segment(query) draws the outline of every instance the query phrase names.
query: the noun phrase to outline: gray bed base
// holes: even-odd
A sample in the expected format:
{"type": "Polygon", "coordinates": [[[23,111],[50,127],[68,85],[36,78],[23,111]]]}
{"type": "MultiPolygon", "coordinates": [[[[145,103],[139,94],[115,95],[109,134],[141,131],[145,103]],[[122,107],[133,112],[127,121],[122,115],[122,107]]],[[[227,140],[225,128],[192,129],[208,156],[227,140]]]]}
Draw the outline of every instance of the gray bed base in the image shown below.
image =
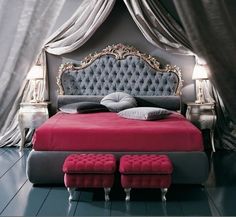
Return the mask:
{"type": "MultiPolygon", "coordinates": [[[[116,152],[112,154],[114,154],[118,160],[121,155],[128,154],[167,154],[173,162],[174,167],[174,171],[172,177],[172,182],[176,184],[201,184],[207,180],[209,167],[207,155],[203,152],[188,152],[186,155],[186,152],[170,152],[172,153],[154,152],[149,153],[147,152],[138,153],[132,152],[116,152]]],[[[49,151],[36,151],[32,150],[28,157],[27,170],[27,174],[30,182],[34,184],[63,184],[63,177],[62,166],[65,159],[69,154],[76,153],[87,153],[85,152],[71,152],[49,151]]],[[[98,153],[106,153],[104,152],[95,152],[98,153]]]]}

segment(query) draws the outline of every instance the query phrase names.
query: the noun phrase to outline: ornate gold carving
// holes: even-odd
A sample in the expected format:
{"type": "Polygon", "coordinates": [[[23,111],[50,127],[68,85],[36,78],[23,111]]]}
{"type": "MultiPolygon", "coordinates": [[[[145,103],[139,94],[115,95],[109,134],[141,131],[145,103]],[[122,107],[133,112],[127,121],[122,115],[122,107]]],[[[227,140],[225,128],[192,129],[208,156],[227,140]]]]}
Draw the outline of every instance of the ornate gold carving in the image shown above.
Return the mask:
{"type": "Polygon", "coordinates": [[[61,66],[59,68],[59,73],[57,79],[56,77],[57,81],[57,83],[59,90],[58,88],[58,92],[60,95],[64,95],[64,90],[62,84],[61,79],[63,72],[67,70],[71,70],[75,69],[75,66],[71,63],[63,63],[65,64],[61,64],[61,66]]]}
{"type": "Polygon", "coordinates": [[[66,63],[61,65],[59,69],[59,74],[57,78],[57,84],[59,88],[59,94],[61,95],[65,94],[62,86],[61,79],[63,72],[67,70],[79,70],[85,68],[95,61],[97,59],[103,56],[108,55],[112,55],[117,59],[124,59],[128,56],[135,56],[139,57],[145,61],[147,63],[155,70],[161,72],[171,72],[175,73],[178,77],[179,81],[175,93],[176,95],[180,95],[183,81],[182,82],[181,72],[180,68],[175,65],[174,66],[168,65],[168,64],[163,67],[162,68],[160,64],[156,58],[150,55],[141,52],[135,48],[131,46],[126,46],[120,43],[119,44],[108,46],[100,52],[98,53],[96,52],[87,56],[82,60],[80,65],[79,66],[75,66],[71,63],[66,63]]]}

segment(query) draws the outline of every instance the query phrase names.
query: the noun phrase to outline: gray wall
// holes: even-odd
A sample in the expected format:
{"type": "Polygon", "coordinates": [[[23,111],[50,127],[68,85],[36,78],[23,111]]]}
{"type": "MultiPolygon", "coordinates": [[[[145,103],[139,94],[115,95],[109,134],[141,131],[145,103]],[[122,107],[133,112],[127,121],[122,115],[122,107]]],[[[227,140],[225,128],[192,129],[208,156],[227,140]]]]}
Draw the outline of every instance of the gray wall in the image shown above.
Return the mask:
{"type": "MultiPolygon", "coordinates": [[[[167,64],[176,65],[180,67],[182,71],[183,81],[184,79],[183,98],[184,101],[194,101],[194,86],[191,78],[194,65],[194,58],[187,56],[172,54],[159,49],[151,45],[144,37],[132,19],[129,13],[124,4],[122,0],[117,0],[117,1],[113,10],[107,19],[97,31],[89,40],[89,41],[77,50],[69,54],[63,55],[63,57],[72,59],[76,60],[80,60],[87,55],[96,51],[100,51],[108,45],[119,43],[123,43],[129,45],[131,45],[143,52],[154,56],[163,64],[167,64]]],[[[52,103],[52,110],[54,113],[56,106],[57,88],[56,81],[56,77],[58,73],[58,69],[60,65],[62,60],[62,56],[56,56],[48,54],[48,68],[49,74],[50,96],[50,100],[52,103]]],[[[73,12],[76,8],[78,4],[79,0],[68,0],[60,16],[54,29],[57,29],[73,12]]]]}

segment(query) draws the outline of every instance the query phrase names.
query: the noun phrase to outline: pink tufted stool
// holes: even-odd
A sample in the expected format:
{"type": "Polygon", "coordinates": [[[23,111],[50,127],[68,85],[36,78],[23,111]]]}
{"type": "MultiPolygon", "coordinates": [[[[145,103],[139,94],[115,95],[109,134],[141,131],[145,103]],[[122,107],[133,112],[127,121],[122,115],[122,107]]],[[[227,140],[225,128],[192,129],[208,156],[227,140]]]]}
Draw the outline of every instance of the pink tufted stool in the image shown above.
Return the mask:
{"type": "Polygon", "coordinates": [[[172,163],[168,156],[164,155],[125,155],[121,157],[119,170],[121,174],[121,184],[126,194],[126,201],[130,201],[130,194],[131,188],[160,188],[162,192],[162,201],[167,201],[165,196],[169,187],[171,184],[171,176],[173,169],[172,163]]]}
{"type": "Polygon", "coordinates": [[[109,199],[109,194],[114,182],[114,173],[116,169],[116,160],[114,156],[110,154],[72,154],[67,157],[63,165],[63,172],[65,173],[64,178],[64,183],[68,190],[70,195],[68,200],[73,200],[74,192],[76,188],[104,188],[105,194],[105,200],[108,201],[109,199]]]}

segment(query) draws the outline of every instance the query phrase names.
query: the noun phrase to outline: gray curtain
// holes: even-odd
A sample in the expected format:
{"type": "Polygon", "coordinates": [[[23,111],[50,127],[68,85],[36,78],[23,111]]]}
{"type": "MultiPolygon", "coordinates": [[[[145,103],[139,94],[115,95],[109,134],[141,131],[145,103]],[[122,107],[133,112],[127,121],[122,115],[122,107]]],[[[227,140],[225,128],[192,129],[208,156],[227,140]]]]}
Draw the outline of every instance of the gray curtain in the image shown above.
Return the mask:
{"type": "Polygon", "coordinates": [[[217,145],[219,146],[222,146],[222,148],[236,151],[236,126],[231,120],[231,118],[225,107],[221,97],[220,96],[217,90],[213,87],[212,88],[212,95],[213,95],[216,102],[216,110],[218,117],[217,131],[219,139],[219,140],[217,141],[221,143],[217,145]]]}
{"type": "Polygon", "coordinates": [[[189,39],[195,52],[206,60],[211,70],[210,79],[218,91],[213,90],[213,94],[216,101],[218,118],[217,123],[219,138],[224,148],[236,150],[236,102],[235,98],[236,94],[236,66],[235,62],[236,58],[236,15],[235,11],[236,7],[236,0],[207,0],[209,1],[201,0],[196,1],[182,0],[174,0],[177,9],[189,39]]]}
{"type": "Polygon", "coordinates": [[[115,3],[115,0],[83,0],[81,4],[71,17],[60,27],[48,38],[45,42],[44,48],[42,52],[43,65],[44,69],[44,87],[41,93],[41,97],[48,101],[49,98],[49,92],[47,78],[47,67],[46,52],[56,55],[59,55],[71,52],[77,49],[87,42],[100,26],[106,19],[110,13],[115,3]]]}
{"type": "Polygon", "coordinates": [[[0,91],[0,147],[8,144],[17,142],[19,139],[19,131],[17,123],[17,112],[22,98],[22,94],[26,84],[25,78],[30,68],[33,64],[41,50],[44,42],[60,11],[63,5],[65,0],[56,1],[58,0],[23,0],[19,1],[11,0],[0,0],[0,24],[1,28],[0,35],[1,46],[0,57],[0,81],[1,79],[0,91]]]}
{"type": "MultiPolygon", "coordinates": [[[[21,51],[27,58],[27,63],[25,68],[20,68],[16,82],[21,87],[20,91],[14,87],[7,83],[6,82],[5,90],[16,93],[19,92],[16,98],[12,97],[12,102],[8,104],[9,108],[7,109],[2,106],[2,110],[7,114],[10,109],[10,114],[6,115],[7,120],[4,125],[0,135],[0,146],[10,145],[16,145],[20,138],[20,134],[17,121],[17,112],[19,108],[19,103],[22,101],[28,101],[29,97],[28,96],[32,91],[29,83],[25,82],[25,77],[31,66],[33,61],[41,51],[44,70],[44,74],[43,87],[39,97],[45,100],[48,100],[48,90],[46,64],[46,52],[58,55],[74,51],[84,44],[94,33],[105,20],[114,6],[115,0],[84,0],[70,19],[69,19],[55,32],[51,36],[45,40],[48,32],[55,22],[63,5],[65,0],[56,1],[58,0],[26,0],[21,2],[18,1],[19,5],[22,5],[22,2],[29,5],[28,11],[23,11],[19,16],[24,16],[23,12],[31,14],[22,20],[19,20],[18,27],[24,26],[26,21],[30,22],[30,25],[25,29],[25,33],[17,37],[29,44],[22,44],[21,51]],[[30,39],[28,39],[26,33],[30,32],[30,39]]],[[[14,52],[14,58],[22,58],[17,56],[20,53],[14,52]]],[[[7,75],[14,76],[15,72],[12,72],[12,74],[8,73],[7,75]]],[[[13,21],[17,24],[17,19],[13,21]]],[[[10,12],[5,15],[9,16],[10,12]]],[[[19,63],[23,64],[20,59],[19,63]]],[[[11,4],[14,0],[10,0],[11,4]]]]}
{"type": "Polygon", "coordinates": [[[196,53],[204,58],[208,63],[212,73],[210,79],[219,92],[229,113],[232,119],[236,124],[236,102],[235,98],[236,92],[236,87],[235,83],[236,79],[236,66],[235,62],[236,52],[236,15],[235,11],[236,5],[236,0],[207,0],[209,1],[201,0],[196,1],[182,0],[174,0],[177,9],[189,39],[196,53]]]}
{"type": "Polygon", "coordinates": [[[89,40],[89,39],[96,31],[99,27],[105,20],[110,13],[114,5],[115,0],[84,0],[77,10],[68,21],[67,21],[54,33],[46,40],[45,46],[45,50],[49,53],[59,55],[71,52],[77,49],[89,40]]]}
{"type": "Polygon", "coordinates": [[[170,15],[158,0],[124,0],[124,4],[125,3],[133,19],[145,37],[150,43],[159,48],[164,49],[167,51],[175,53],[193,55],[191,51],[192,49],[191,45],[184,31],[180,25],[170,15]]]}

